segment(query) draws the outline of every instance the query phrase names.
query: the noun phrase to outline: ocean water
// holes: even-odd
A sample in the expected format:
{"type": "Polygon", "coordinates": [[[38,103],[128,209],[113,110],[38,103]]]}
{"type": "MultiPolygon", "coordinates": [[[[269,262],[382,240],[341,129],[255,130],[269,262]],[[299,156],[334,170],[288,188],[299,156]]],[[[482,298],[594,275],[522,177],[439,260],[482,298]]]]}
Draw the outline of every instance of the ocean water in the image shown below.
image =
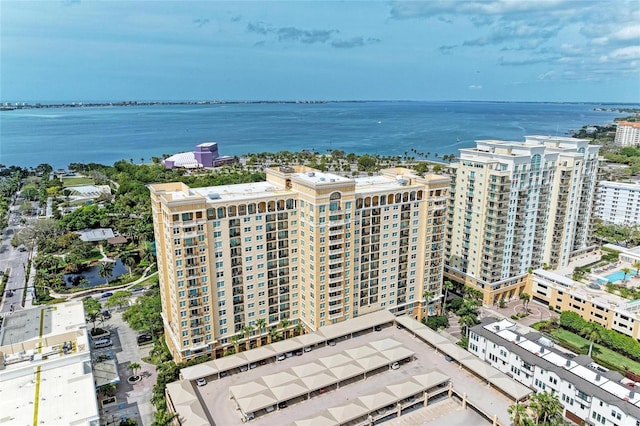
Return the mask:
{"type": "Polygon", "coordinates": [[[414,149],[434,155],[457,154],[459,148],[475,146],[474,139],[522,140],[525,135],[567,135],[585,125],[600,125],[608,123],[625,113],[596,110],[614,105],[587,104],[469,102],[334,102],[313,104],[275,103],[69,108],[32,109],[0,112],[0,164],[32,167],[44,162],[61,169],[73,162],[80,163],[94,162],[110,165],[121,159],[150,163],[151,157],[193,150],[196,144],[217,141],[220,155],[238,155],[264,152],[313,150],[320,152],[337,149],[358,154],[401,155],[414,149]]]}

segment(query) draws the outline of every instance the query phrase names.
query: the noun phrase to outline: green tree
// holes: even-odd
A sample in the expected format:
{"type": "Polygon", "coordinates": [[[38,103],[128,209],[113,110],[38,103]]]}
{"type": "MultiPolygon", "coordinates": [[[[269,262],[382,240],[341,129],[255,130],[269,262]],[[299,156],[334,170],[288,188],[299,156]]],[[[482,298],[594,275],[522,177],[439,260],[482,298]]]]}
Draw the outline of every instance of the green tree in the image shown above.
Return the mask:
{"type": "Polygon", "coordinates": [[[526,406],[517,402],[508,407],[508,412],[510,415],[510,419],[514,426],[526,426],[530,421],[526,406]]]}
{"type": "Polygon", "coordinates": [[[159,289],[155,287],[142,296],[138,297],[135,303],[124,312],[123,318],[134,330],[147,332],[154,335],[162,331],[163,327],[163,323],[161,315],[161,302],[159,289]]]}
{"type": "Polygon", "coordinates": [[[431,312],[429,308],[432,302],[432,299],[434,294],[433,292],[429,290],[425,290],[423,293],[423,298],[425,301],[425,312],[426,312],[428,316],[431,312]]]}
{"type": "Polygon", "coordinates": [[[448,280],[446,280],[445,282],[444,280],[443,286],[444,290],[445,290],[443,302],[443,313],[446,308],[448,293],[454,287],[452,282],[448,280]]]}
{"type": "Polygon", "coordinates": [[[102,318],[102,308],[99,301],[93,298],[85,299],[83,303],[85,312],[89,320],[93,325],[93,330],[97,329],[96,328],[96,322],[102,318]]]}
{"type": "Polygon", "coordinates": [[[468,338],[470,328],[478,323],[478,320],[476,315],[472,314],[468,314],[461,316],[459,319],[459,324],[463,327],[464,331],[464,335],[468,338]]]}
{"type": "Polygon", "coordinates": [[[141,365],[137,362],[132,362],[126,367],[132,372],[132,376],[136,379],[140,376],[136,375],[137,371],[141,369],[141,365]]]}
{"type": "Polygon", "coordinates": [[[99,389],[100,393],[105,397],[111,397],[115,395],[117,388],[117,386],[113,383],[108,383],[104,385],[102,385],[99,389]]]}
{"type": "Polygon", "coordinates": [[[250,349],[250,342],[249,338],[250,338],[252,331],[253,333],[254,328],[253,326],[246,324],[242,329],[242,331],[245,337],[246,341],[246,348],[247,350],[250,349]]]}
{"type": "Polygon", "coordinates": [[[530,301],[531,297],[528,293],[524,292],[522,292],[519,297],[523,304],[523,306],[524,312],[528,312],[528,304],[530,301]]]}
{"type": "Polygon", "coordinates": [[[239,341],[241,340],[241,336],[237,335],[233,335],[229,338],[229,342],[233,345],[235,353],[239,353],[239,341]]]}
{"type": "Polygon", "coordinates": [[[636,261],[633,263],[633,267],[636,268],[636,276],[640,276],[640,261],[636,261]]]}
{"type": "Polygon", "coordinates": [[[590,358],[592,354],[593,345],[598,342],[602,339],[601,326],[592,322],[590,322],[582,329],[581,334],[590,341],[589,349],[587,354],[590,358]]]}
{"type": "Polygon", "coordinates": [[[267,325],[266,320],[263,318],[259,318],[261,319],[256,320],[255,326],[260,332],[260,334],[264,333],[265,330],[267,325]]]}
{"type": "Polygon", "coordinates": [[[302,321],[298,321],[295,326],[295,330],[297,335],[301,335],[304,334],[305,328],[304,323],[303,325],[302,321]]]}
{"type": "Polygon", "coordinates": [[[278,341],[280,336],[277,328],[275,327],[274,327],[270,329],[269,334],[270,342],[274,342],[278,341]]]}
{"type": "Polygon", "coordinates": [[[624,275],[623,280],[626,281],[628,275],[630,275],[632,271],[629,267],[625,267],[621,269],[621,273],[622,271],[624,275]]]}
{"type": "Polygon", "coordinates": [[[100,267],[98,273],[100,277],[105,279],[107,286],[109,283],[109,279],[111,276],[114,270],[114,263],[112,262],[106,261],[100,263],[100,267]]]}
{"type": "Polygon", "coordinates": [[[530,407],[534,415],[535,423],[539,425],[554,425],[559,423],[562,419],[563,408],[562,404],[559,400],[557,394],[545,391],[543,392],[537,392],[532,395],[530,402],[530,407]]]}
{"type": "Polygon", "coordinates": [[[280,321],[279,325],[282,330],[282,334],[284,339],[288,338],[288,332],[287,328],[291,325],[291,323],[288,318],[284,318],[280,321]]]}
{"type": "Polygon", "coordinates": [[[448,317],[445,315],[436,315],[430,316],[422,319],[423,324],[434,330],[443,329],[448,327],[449,325],[448,317]]]}
{"type": "Polygon", "coordinates": [[[107,300],[106,305],[108,307],[113,308],[117,307],[120,308],[128,306],[130,299],[132,295],[132,292],[128,290],[119,290],[114,292],[112,296],[107,300]]]}
{"type": "Polygon", "coordinates": [[[174,420],[177,416],[177,414],[169,412],[164,407],[163,409],[159,409],[154,412],[154,418],[151,426],[171,426],[174,424],[174,420]]]}
{"type": "Polygon", "coordinates": [[[130,251],[126,251],[121,254],[120,257],[121,262],[126,265],[129,271],[130,279],[132,276],[132,269],[136,264],[136,258],[134,254],[130,251]]]}

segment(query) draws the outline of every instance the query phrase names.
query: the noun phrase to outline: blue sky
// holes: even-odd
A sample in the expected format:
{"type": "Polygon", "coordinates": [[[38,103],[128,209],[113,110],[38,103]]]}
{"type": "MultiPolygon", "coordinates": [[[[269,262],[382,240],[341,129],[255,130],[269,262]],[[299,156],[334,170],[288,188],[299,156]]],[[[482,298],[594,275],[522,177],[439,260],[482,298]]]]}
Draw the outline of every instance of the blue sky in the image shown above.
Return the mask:
{"type": "Polygon", "coordinates": [[[196,1],[8,1],[0,1],[0,101],[193,100],[451,100],[640,102],[640,1],[521,0],[392,2],[388,1],[196,1]]]}

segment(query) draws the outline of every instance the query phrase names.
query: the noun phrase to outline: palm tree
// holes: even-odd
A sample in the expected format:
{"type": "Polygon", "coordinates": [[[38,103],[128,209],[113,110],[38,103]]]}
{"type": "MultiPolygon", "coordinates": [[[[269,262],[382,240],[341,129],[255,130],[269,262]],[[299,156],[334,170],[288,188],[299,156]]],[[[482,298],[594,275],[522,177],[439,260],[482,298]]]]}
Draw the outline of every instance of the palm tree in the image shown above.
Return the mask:
{"type": "Polygon", "coordinates": [[[510,419],[514,426],[523,426],[527,425],[530,419],[527,410],[526,406],[517,402],[508,407],[508,412],[510,415],[510,419]]]}
{"type": "Polygon", "coordinates": [[[471,314],[467,314],[462,316],[459,318],[459,323],[465,330],[465,336],[468,337],[469,333],[470,327],[476,325],[478,321],[476,315],[471,314]]]}
{"type": "MultiPolygon", "coordinates": [[[[265,319],[261,318],[257,320],[256,321],[255,326],[259,331],[261,335],[263,334],[266,328],[267,324],[265,319]]],[[[259,339],[260,343],[262,339],[259,339]]]]}
{"type": "Polygon", "coordinates": [[[623,281],[626,281],[628,275],[632,273],[631,268],[627,267],[623,268],[622,267],[621,271],[624,274],[623,281]]]}
{"type": "Polygon", "coordinates": [[[111,397],[115,395],[117,387],[114,383],[107,383],[99,388],[99,390],[105,398],[106,397],[111,397]]]}
{"type": "Polygon", "coordinates": [[[444,296],[442,307],[443,312],[444,312],[448,295],[448,291],[453,289],[453,284],[451,281],[447,280],[443,282],[443,287],[445,291],[444,296]]]}
{"type": "Polygon", "coordinates": [[[129,364],[127,368],[132,371],[132,376],[137,379],[138,377],[139,376],[135,373],[141,368],[141,365],[140,364],[136,362],[133,362],[129,364]]]}
{"type": "Polygon", "coordinates": [[[229,340],[232,344],[234,346],[234,350],[236,354],[239,353],[239,342],[241,339],[242,338],[238,335],[232,335],[229,339],[229,340]]]}
{"type": "Polygon", "coordinates": [[[549,393],[546,391],[534,393],[531,399],[530,407],[534,413],[535,423],[543,425],[552,424],[556,424],[556,420],[562,418],[563,407],[557,396],[554,392],[549,393]]]}
{"type": "Polygon", "coordinates": [[[279,324],[281,329],[283,330],[283,338],[285,338],[285,340],[288,336],[288,332],[287,329],[291,324],[291,323],[287,318],[283,318],[280,322],[279,324]]]}
{"type": "Polygon", "coordinates": [[[274,327],[270,329],[269,334],[270,342],[274,342],[279,340],[278,328],[274,327]]]}
{"type": "Polygon", "coordinates": [[[528,312],[527,306],[531,298],[531,296],[527,293],[526,292],[522,292],[519,297],[522,302],[523,302],[523,306],[524,312],[528,312]]]}
{"type": "Polygon", "coordinates": [[[591,357],[593,347],[594,343],[596,343],[600,341],[602,337],[601,330],[601,326],[595,323],[590,322],[584,326],[580,333],[587,338],[590,342],[589,350],[588,352],[588,356],[591,357]]]}
{"type": "Polygon", "coordinates": [[[132,252],[128,251],[121,254],[120,259],[128,268],[129,269],[130,279],[132,276],[132,267],[136,264],[136,260],[132,252]]]}
{"type": "Polygon", "coordinates": [[[98,274],[101,278],[105,278],[107,286],[109,283],[109,279],[111,276],[113,272],[114,268],[114,264],[111,262],[101,262],[100,267],[98,274]]]}
{"type": "Polygon", "coordinates": [[[173,420],[178,416],[176,413],[172,413],[164,409],[158,409],[154,414],[154,418],[153,422],[150,426],[170,426],[174,424],[173,420]]]}
{"type": "Polygon", "coordinates": [[[242,331],[246,339],[247,339],[246,344],[246,348],[249,349],[250,349],[250,342],[249,338],[254,328],[253,326],[249,325],[245,325],[242,329],[242,331]]]}
{"type": "Polygon", "coordinates": [[[305,329],[304,324],[300,321],[298,321],[295,326],[295,330],[298,336],[304,334],[305,329]]]}

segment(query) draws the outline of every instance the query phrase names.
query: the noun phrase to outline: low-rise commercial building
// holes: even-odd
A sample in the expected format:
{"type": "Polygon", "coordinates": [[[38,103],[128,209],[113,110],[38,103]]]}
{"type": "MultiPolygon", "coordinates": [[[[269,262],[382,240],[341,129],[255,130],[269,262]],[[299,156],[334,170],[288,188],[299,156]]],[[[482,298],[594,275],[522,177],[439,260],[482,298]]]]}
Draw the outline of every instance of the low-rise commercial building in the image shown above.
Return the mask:
{"type": "Polygon", "coordinates": [[[0,423],[4,425],[44,424],[55,425],[99,425],[99,415],[96,397],[96,385],[92,371],[91,356],[82,301],[76,301],[24,310],[5,316],[0,331],[0,404],[0,423]]]}
{"type": "Polygon", "coordinates": [[[640,392],[636,391],[637,384],[616,372],[607,370],[593,362],[589,357],[582,355],[578,356],[556,349],[550,341],[544,338],[538,333],[520,329],[511,321],[489,318],[481,324],[472,328],[469,337],[469,351],[495,368],[509,375],[519,382],[539,392],[547,391],[557,394],[563,406],[563,415],[577,424],[635,426],[640,425],[640,392]]]}

